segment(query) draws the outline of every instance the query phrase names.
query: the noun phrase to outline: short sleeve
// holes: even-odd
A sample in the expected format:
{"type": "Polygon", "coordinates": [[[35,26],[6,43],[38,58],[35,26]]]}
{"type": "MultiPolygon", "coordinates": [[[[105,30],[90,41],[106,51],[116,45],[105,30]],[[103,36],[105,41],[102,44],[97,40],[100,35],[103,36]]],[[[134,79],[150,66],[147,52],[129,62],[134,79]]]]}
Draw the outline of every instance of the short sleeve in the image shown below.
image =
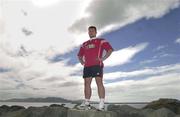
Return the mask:
{"type": "Polygon", "coordinates": [[[80,48],[77,56],[82,57],[83,57],[84,53],[84,51],[83,44],[80,48]]]}
{"type": "Polygon", "coordinates": [[[110,44],[110,43],[105,40],[103,40],[101,41],[103,49],[106,49],[104,50],[109,51],[110,49],[114,50],[110,44]]]}

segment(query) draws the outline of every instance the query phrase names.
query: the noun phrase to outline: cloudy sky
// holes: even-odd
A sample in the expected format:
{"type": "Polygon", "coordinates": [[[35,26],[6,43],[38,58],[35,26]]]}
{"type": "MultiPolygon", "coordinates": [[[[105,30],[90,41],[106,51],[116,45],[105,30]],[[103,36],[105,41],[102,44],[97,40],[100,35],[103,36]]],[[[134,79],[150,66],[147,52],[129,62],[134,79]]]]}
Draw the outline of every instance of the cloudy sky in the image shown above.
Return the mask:
{"type": "MultiPolygon", "coordinates": [[[[104,82],[106,90],[106,101],[113,102],[127,102],[150,101],[161,98],[173,98],[180,99],[180,71],[180,56],[179,52],[180,48],[180,0],[103,0],[16,0],[0,0],[0,99],[36,97],[61,97],[69,99],[83,99],[83,86],[82,71],[83,67],[78,63],[77,54],[81,43],[89,39],[86,28],[90,25],[95,25],[98,29],[98,36],[107,39],[111,44],[115,50],[110,57],[105,61],[104,76],[104,82]]],[[[97,89],[94,79],[92,85],[92,100],[98,100],[97,89]]]]}

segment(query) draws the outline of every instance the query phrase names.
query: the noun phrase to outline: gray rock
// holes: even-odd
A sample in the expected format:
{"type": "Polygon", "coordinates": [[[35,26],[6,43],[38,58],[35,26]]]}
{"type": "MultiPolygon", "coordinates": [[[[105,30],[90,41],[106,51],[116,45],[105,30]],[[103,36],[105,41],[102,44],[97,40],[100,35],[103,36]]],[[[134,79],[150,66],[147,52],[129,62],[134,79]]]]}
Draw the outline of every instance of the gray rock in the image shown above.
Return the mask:
{"type": "Polygon", "coordinates": [[[20,106],[15,105],[11,106],[9,111],[17,111],[23,109],[25,109],[25,107],[21,106],[20,106]]]}
{"type": "Polygon", "coordinates": [[[5,113],[3,113],[0,117],[22,117],[21,114],[24,110],[17,110],[19,111],[14,111],[10,112],[12,111],[5,113]]]}
{"type": "Polygon", "coordinates": [[[42,117],[42,116],[45,111],[47,107],[29,107],[29,108],[21,112],[14,113],[14,115],[17,115],[14,117],[18,116],[16,117],[42,117]]]}
{"type": "Polygon", "coordinates": [[[140,111],[140,109],[137,109],[127,105],[121,105],[123,106],[119,105],[109,105],[107,109],[108,111],[112,111],[117,113],[119,117],[144,117],[144,116],[140,111]]]}
{"type": "Polygon", "coordinates": [[[180,115],[176,115],[175,117],[180,117],[180,115]]]}
{"type": "Polygon", "coordinates": [[[10,107],[5,105],[1,106],[0,107],[0,117],[180,117],[180,114],[175,115],[177,114],[176,113],[180,112],[179,104],[178,100],[171,100],[173,99],[167,100],[162,99],[158,101],[155,101],[146,106],[145,108],[141,109],[134,108],[130,106],[126,105],[110,105],[107,107],[107,111],[97,111],[97,109],[85,110],[79,110],[75,107],[77,107],[77,105],[72,109],[70,109],[66,107],[63,106],[65,105],[60,105],[54,104],[49,106],[39,107],[30,107],[26,109],[24,107],[18,106],[12,106],[10,107]]]}
{"type": "Polygon", "coordinates": [[[141,109],[141,114],[143,114],[145,116],[150,114],[155,111],[153,110],[155,109],[143,109],[142,111],[141,109]]]}
{"type": "Polygon", "coordinates": [[[64,107],[50,107],[46,109],[42,116],[43,117],[67,117],[68,108],[64,107]]]}
{"type": "Polygon", "coordinates": [[[1,116],[9,112],[11,113],[11,112],[15,111],[24,110],[26,108],[22,106],[18,106],[14,105],[10,107],[5,105],[1,105],[3,106],[0,106],[0,116],[1,116]]]}
{"type": "Polygon", "coordinates": [[[0,115],[2,115],[4,113],[8,112],[10,108],[10,107],[6,105],[2,105],[1,107],[0,105],[0,115]]]}
{"type": "Polygon", "coordinates": [[[166,108],[163,108],[156,110],[153,112],[145,116],[148,117],[174,117],[176,114],[170,110],[166,108]]]}
{"type": "Polygon", "coordinates": [[[24,109],[23,111],[23,109],[16,111],[10,111],[6,113],[5,113],[2,115],[0,117],[67,117],[67,110],[69,109],[62,107],[29,107],[28,109],[24,109]]]}
{"type": "Polygon", "coordinates": [[[87,110],[78,110],[74,109],[70,109],[69,108],[67,117],[118,117],[116,113],[115,112],[105,111],[101,111],[89,110],[85,111],[87,110]]]}
{"type": "Polygon", "coordinates": [[[57,104],[53,104],[49,106],[52,107],[64,107],[66,105],[64,104],[60,104],[62,105],[57,104]]]}
{"type": "Polygon", "coordinates": [[[165,108],[170,109],[172,111],[177,114],[180,114],[180,101],[175,99],[169,99],[164,98],[160,99],[156,101],[154,101],[145,106],[144,109],[150,108],[153,109],[158,110],[156,109],[165,108]]]}

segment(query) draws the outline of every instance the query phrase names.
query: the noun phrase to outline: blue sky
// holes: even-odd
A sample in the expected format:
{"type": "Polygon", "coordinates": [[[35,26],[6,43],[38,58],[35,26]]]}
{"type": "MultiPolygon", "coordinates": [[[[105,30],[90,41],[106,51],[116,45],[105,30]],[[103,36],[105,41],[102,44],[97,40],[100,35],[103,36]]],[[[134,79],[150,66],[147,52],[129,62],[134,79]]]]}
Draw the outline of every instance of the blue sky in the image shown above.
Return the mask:
{"type": "MultiPolygon", "coordinates": [[[[180,57],[179,53],[180,45],[180,0],[167,0],[165,1],[159,0],[152,2],[145,1],[145,0],[136,2],[132,1],[127,2],[123,0],[102,1],[90,0],[85,1],[79,0],[74,1],[72,0],[67,1],[63,0],[52,0],[52,2],[44,0],[13,1],[9,0],[0,4],[0,38],[0,99],[38,97],[63,97],[69,99],[83,99],[83,86],[82,71],[83,67],[78,63],[77,54],[81,43],[89,39],[87,33],[87,27],[90,25],[96,25],[98,29],[98,36],[107,39],[115,50],[111,56],[105,61],[104,76],[104,80],[106,91],[106,100],[110,102],[122,102],[151,101],[160,98],[175,98],[180,99],[180,95],[177,94],[180,90],[178,83],[180,82],[180,57]]],[[[92,86],[93,93],[92,100],[98,100],[97,91],[95,81],[93,81],[92,86]]]]}
{"type": "MultiPolygon", "coordinates": [[[[133,60],[134,61],[124,66],[118,66],[119,70],[123,70],[123,68],[127,69],[127,71],[131,71],[133,69],[138,69],[144,67],[150,67],[162,65],[172,64],[180,62],[178,52],[177,50],[180,49],[180,48],[179,44],[174,42],[180,37],[180,21],[178,20],[180,17],[180,8],[178,8],[171,11],[162,17],[157,19],[152,18],[150,19],[143,18],[136,22],[128,25],[122,28],[108,33],[100,36],[109,41],[115,50],[123,49],[123,48],[145,42],[149,43],[148,47],[142,52],[137,55],[133,60]],[[152,63],[145,63],[148,65],[142,65],[140,64],[144,61],[151,60],[157,55],[158,59],[152,63]],[[161,56],[163,55],[167,55],[165,57],[161,56]]],[[[72,57],[77,55],[75,54],[77,54],[79,47],[72,52],[68,53],[63,56],[64,58],[69,57],[71,58],[70,64],[75,64],[78,62],[77,58],[72,57]]],[[[58,61],[62,56],[57,55],[54,59],[53,61],[58,61]]],[[[109,68],[112,69],[114,68],[109,68]]]]}

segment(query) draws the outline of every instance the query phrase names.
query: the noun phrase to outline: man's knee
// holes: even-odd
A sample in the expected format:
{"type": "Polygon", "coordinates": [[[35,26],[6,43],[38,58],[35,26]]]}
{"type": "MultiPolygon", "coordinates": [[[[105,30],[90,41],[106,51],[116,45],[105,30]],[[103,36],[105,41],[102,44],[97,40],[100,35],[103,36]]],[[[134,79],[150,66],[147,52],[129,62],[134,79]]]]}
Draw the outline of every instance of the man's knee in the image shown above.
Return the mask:
{"type": "Polygon", "coordinates": [[[104,87],[103,83],[101,82],[97,82],[97,87],[100,88],[104,87]]]}
{"type": "Polygon", "coordinates": [[[85,83],[85,87],[90,87],[91,86],[91,82],[85,82],[84,85],[85,83]]]}

